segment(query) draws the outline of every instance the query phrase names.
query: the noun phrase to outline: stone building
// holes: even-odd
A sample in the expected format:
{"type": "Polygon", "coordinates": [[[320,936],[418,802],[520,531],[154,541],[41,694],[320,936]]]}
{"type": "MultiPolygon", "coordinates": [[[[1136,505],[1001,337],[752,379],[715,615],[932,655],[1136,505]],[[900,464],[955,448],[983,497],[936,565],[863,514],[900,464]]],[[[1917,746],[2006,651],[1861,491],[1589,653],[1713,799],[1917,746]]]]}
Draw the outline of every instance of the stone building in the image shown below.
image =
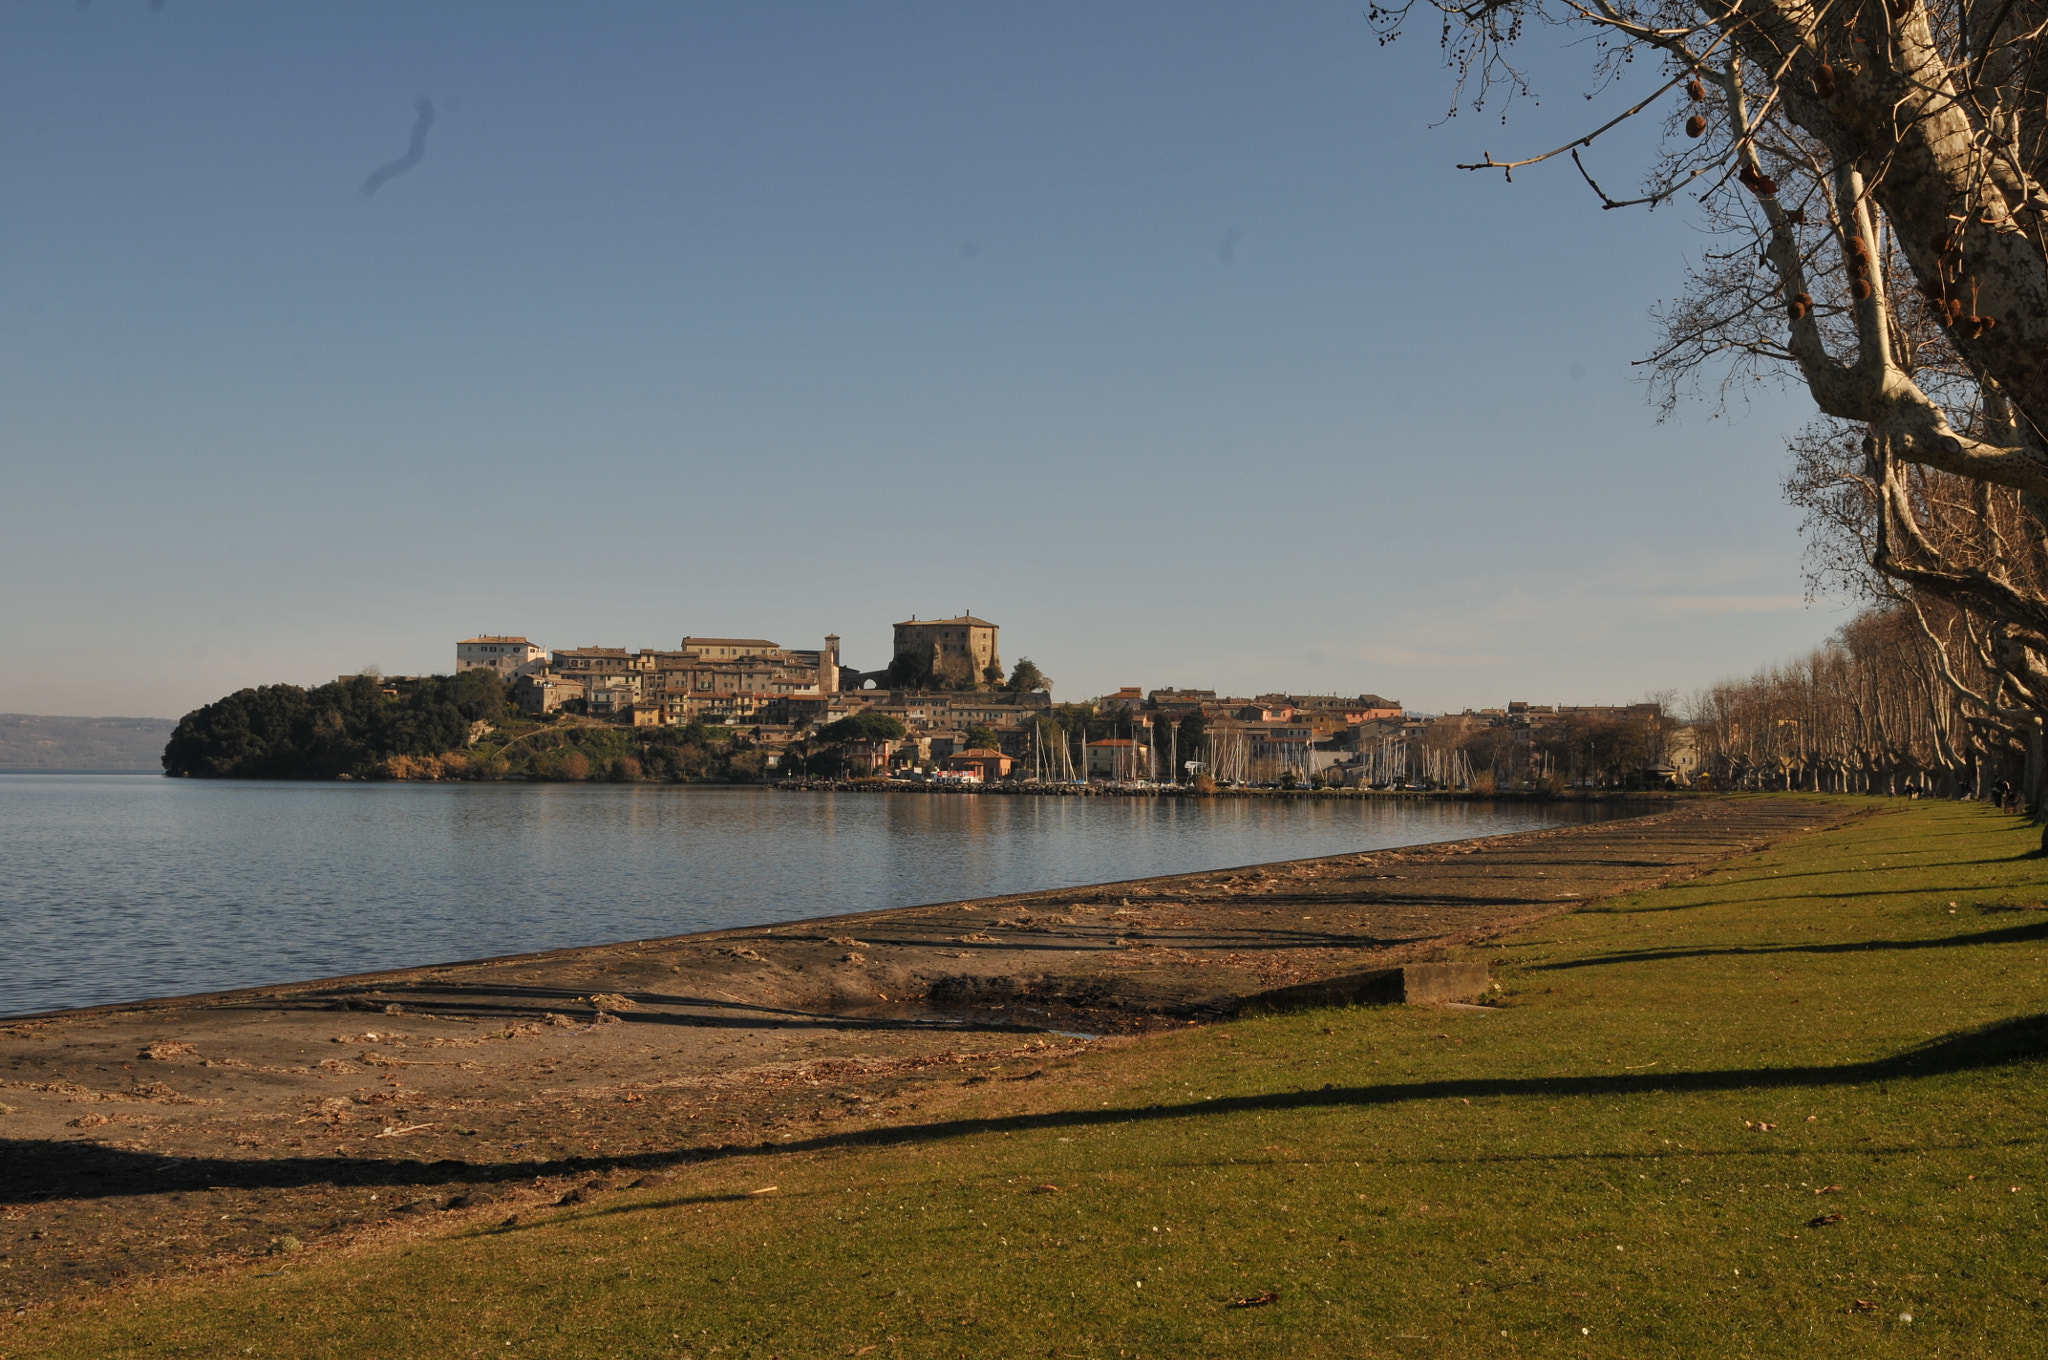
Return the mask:
{"type": "Polygon", "coordinates": [[[523,636],[480,635],[457,643],[456,673],[478,668],[491,668],[506,680],[539,669],[547,659],[546,650],[523,636]]]}
{"type": "Polygon", "coordinates": [[[939,620],[912,620],[895,624],[891,672],[899,684],[917,677],[960,685],[973,685],[1003,678],[998,646],[998,626],[970,615],[939,620]]]}

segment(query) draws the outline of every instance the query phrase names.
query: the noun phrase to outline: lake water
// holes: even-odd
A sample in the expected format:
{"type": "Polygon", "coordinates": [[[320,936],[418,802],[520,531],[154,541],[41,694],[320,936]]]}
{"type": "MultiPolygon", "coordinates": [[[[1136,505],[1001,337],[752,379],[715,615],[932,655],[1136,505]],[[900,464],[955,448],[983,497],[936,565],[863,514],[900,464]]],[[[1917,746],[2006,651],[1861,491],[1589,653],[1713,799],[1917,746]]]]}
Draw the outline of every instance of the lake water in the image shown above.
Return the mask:
{"type": "Polygon", "coordinates": [[[144,776],[0,775],[0,1016],[310,978],[1525,830],[1618,814],[1612,806],[1230,799],[1206,800],[835,793],[668,786],[212,782],[144,776]]]}

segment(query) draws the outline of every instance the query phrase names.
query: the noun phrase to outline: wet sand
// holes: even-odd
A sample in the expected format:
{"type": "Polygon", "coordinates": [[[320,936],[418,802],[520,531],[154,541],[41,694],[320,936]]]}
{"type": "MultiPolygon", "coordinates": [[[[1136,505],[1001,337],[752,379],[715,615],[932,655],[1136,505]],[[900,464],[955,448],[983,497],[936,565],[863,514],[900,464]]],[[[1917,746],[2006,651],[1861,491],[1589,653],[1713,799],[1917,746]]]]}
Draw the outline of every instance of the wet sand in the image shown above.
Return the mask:
{"type": "Polygon", "coordinates": [[[938,1118],[962,1084],[1004,1079],[1085,1080],[1086,1053],[1152,1030],[1231,1016],[1279,989],[1431,957],[1618,892],[1654,885],[1855,815],[1841,804],[1744,798],[1694,801],[1640,818],[1493,838],[856,915],[54,1014],[0,1024],[0,1315],[46,1304],[69,1293],[272,1256],[489,1223],[731,1152],[852,1141],[938,1118]]]}

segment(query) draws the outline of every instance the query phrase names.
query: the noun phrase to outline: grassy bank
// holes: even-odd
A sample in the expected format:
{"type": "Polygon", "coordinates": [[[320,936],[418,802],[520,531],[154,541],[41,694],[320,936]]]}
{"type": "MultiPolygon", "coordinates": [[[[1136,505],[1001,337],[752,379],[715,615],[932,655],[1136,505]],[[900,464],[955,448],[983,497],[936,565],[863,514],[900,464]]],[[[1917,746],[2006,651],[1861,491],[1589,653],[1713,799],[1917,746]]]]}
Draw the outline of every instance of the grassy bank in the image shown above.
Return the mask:
{"type": "Polygon", "coordinates": [[[786,1144],[689,1167],[669,1183],[462,1236],[326,1256],[277,1256],[230,1279],[64,1308],[0,1331],[5,1355],[542,1356],[1367,1356],[2034,1355],[2048,1350],[2042,1147],[2048,924],[2036,830],[1977,806],[1911,803],[1727,866],[1690,883],[1605,902],[1489,948],[1506,1004],[1494,1011],[1371,1009],[1263,1017],[1005,1069],[863,1134],[786,1144]]]}

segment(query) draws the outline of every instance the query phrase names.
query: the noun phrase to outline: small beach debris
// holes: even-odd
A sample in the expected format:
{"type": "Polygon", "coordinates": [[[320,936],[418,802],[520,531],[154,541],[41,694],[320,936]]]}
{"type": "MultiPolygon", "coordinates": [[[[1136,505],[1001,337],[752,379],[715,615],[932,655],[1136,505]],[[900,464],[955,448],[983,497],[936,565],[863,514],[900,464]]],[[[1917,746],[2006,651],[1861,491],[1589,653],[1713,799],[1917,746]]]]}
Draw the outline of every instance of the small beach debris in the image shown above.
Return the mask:
{"type": "Polygon", "coordinates": [[[1280,1294],[1276,1291],[1267,1291],[1260,1294],[1236,1298],[1231,1301],[1228,1306],[1232,1308],[1247,1308],[1264,1306],[1277,1302],[1280,1294]]]}
{"type": "Polygon", "coordinates": [[[1774,1131],[1777,1127],[1776,1123],[1756,1122],[1744,1120],[1744,1128],[1761,1132],[1774,1131]]]}
{"type": "Polygon", "coordinates": [[[388,1126],[373,1137],[380,1139],[401,1137],[435,1127],[434,1123],[417,1123],[406,1125],[388,1126]]]}
{"type": "Polygon", "coordinates": [[[1814,1228],[1828,1226],[1846,1221],[1846,1216],[1841,1213],[1827,1213],[1815,1217],[1809,1220],[1807,1226],[1814,1228]]]}
{"type": "Polygon", "coordinates": [[[1839,1185],[1830,1185],[1814,1189],[1813,1194],[1818,1195],[1840,1192],[1843,1188],[1839,1185]]]}
{"type": "Polygon", "coordinates": [[[620,1017],[608,1011],[599,1010],[595,1013],[592,1020],[592,1025],[619,1024],[623,1023],[620,1017]]]}
{"type": "Polygon", "coordinates": [[[102,1126],[111,1122],[108,1116],[95,1113],[82,1115],[67,1122],[65,1127],[78,1128],[89,1128],[102,1126]]]}
{"type": "Polygon", "coordinates": [[[183,1095],[160,1080],[136,1084],[129,1092],[118,1095],[109,1095],[103,1098],[142,1100],[159,1103],[188,1105],[215,1104],[220,1102],[183,1095]]]}
{"type": "Polygon", "coordinates": [[[619,994],[596,993],[587,998],[592,1005],[602,1010],[613,1011],[635,1008],[639,1003],[619,994]]]}
{"type": "Polygon", "coordinates": [[[767,962],[766,957],[746,946],[739,946],[722,951],[728,956],[737,959],[760,962],[767,962]]]}
{"type": "Polygon", "coordinates": [[[756,1197],[766,1195],[777,1191],[780,1187],[773,1185],[745,1192],[750,1197],[756,1197]]]}
{"type": "Polygon", "coordinates": [[[565,1028],[575,1028],[576,1022],[565,1016],[551,1012],[546,1012],[543,1017],[543,1023],[552,1027],[565,1028]]]}
{"type": "Polygon", "coordinates": [[[645,1101],[645,1096],[636,1091],[627,1091],[621,1098],[621,1103],[641,1103],[645,1101]]]}
{"type": "Polygon", "coordinates": [[[976,932],[976,933],[958,937],[960,943],[985,943],[990,944],[1001,943],[997,938],[984,932],[976,932]]]}
{"type": "Polygon", "coordinates": [[[395,1003],[391,1003],[383,1006],[383,1013],[389,1015],[402,1015],[406,1013],[404,1008],[401,1004],[395,1003]]]}
{"type": "Polygon", "coordinates": [[[1045,1183],[1033,1187],[1032,1193],[1051,1193],[1055,1194],[1062,1193],[1061,1188],[1055,1184],[1045,1183]]]}
{"type": "Polygon", "coordinates": [[[181,1058],[196,1056],[197,1050],[195,1046],[186,1042],[171,1040],[158,1040],[150,1044],[138,1053],[139,1058],[156,1061],[170,1061],[181,1058]]]}
{"type": "Polygon", "coordinates": [[[869,947],[867,943],[851,936],[833,936],[828,938],[827,943],[850,948],[864,948],[869,947]]]}

